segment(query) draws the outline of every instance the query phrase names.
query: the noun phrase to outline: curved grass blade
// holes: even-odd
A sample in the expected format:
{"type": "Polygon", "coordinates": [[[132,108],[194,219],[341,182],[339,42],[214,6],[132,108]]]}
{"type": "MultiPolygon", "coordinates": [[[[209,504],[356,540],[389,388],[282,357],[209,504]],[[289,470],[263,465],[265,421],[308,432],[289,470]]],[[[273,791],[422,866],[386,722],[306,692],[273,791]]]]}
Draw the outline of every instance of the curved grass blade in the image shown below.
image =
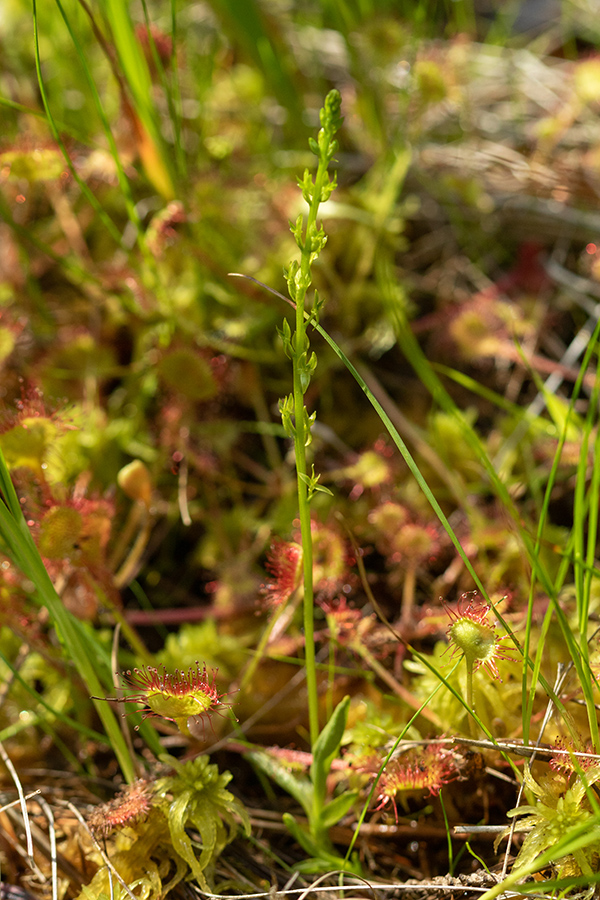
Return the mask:
{"type": "Polygon", "coordinates": [[[86,183],[81,179],[72,162],[60,134],[50,109],[41,70],[41,61],[39,43],[39,27],[37,7],[37,0],[33,0],[33,17],[34,39],[35,61],[38,84],[47,120],[53,137],[61,151],[71,173],[86,198],[96,212],[114,240],[119,244],[121,243],[121,235],[112,220],[105,211],[86,183]]]}
{"type": "Polygon", "coordinates": [[[302,121],[303,109],[299,101],[299,92],[291,76],[286,60],[282,57],[280,48],[285,46],[285,41],[278,35],[271,36],[268,26],[276,27],[275,20],[269,21],[255,0],[245,0],[241,3],[237,0],[211,0],[210,4],[223,23],[230,38],[239,43],[264,73],[269,89],[287,110],[291,124],[296,125],[302,121]]]}
{"type": "Polygon", "coordinates": [[[147,63],[136,35],[129,12],[128,4],[123,0],[105,0],[104,13],[109,24],[123,73],[132,98],[135,114],[139,118],[138,151],[148,177],[158,192],[167,200],[173,199],[175,195],[168,157],[157,119],[155,106],[152,101],[152,83],[147,63]]]}
{"type": "MultiPolygon", "coordinates": [[[[94,640],[93,634],[65,608],[53,585],[28,528],[4,458],[0,450],[0,537],[4,542],[11,560],[33,583],[36,589],[35,597],[38,603],[47,608],[65,653],[66,659],[72,661],[90,694],[97,697],[103,693],[104,689],[97,673],[103,671],[105,684],[111,684],[110,671],[110,662],[106,654],[94,640]]],[[[126,780],[131,782],[135,777],[134,766],[115,716],[109,704],[94,699],[97,711],[126,780]]]]}
{"type": "MultiPolygon", "coordinates": [[[[430,504],[483,597],[489,601],[487,593],[442,509],[433,494],[406,445],[391,420],[358,371],[336,342],[320,324],[313,322],[313,326],[329,345],[354,378],[376,411],[406,463],[408,468],[430,504]]],[[[558,710],[565,715],[565,722],[569,723],[564,706],[547,680],[538,671],[534,686],[539,682],[558,710]]],[[[526,660],[527,668],[534,669],[534,663],[524,650],[508,624],[495,609],[495,612],[518,652],[526,660]]],[[[282,294],[254,278],[240,273],[228,273],[232,277],[242,277],[264,288],[294,308],[293,302],[282,294]]],[[[423,658],[423,663],[433,670],[427,660],[423,658]]],[[[311,314],[304,312],[307,318],[311,314]]],[[[449,404],[453,402],[448,398],[449,404]]]]}
{"type": "MultiPolygon", "coordinates": [[[[85,77],[91,92],[97,112],[109,145],[111,155],[115,163],[119,184],[127,211],[129,220],[134,227],[138,243],[142,244],[141,235],[141,223],[135,205],[128,180],[125,173],[112,131],[107,117],[95,82],[91,74],[83,49],[60,0],[55,0],[81,63],[85,77]]],[[[140,248],[145,250],[145,245],[140,248]]]]}

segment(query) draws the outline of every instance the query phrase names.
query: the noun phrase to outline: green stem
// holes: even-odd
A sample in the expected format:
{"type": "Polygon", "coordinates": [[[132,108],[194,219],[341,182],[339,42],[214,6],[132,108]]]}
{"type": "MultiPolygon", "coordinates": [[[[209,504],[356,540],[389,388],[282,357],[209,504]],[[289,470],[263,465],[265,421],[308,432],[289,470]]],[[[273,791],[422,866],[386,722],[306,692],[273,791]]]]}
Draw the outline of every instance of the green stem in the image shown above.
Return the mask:
{"type": "MultiPolygon", "coordinates": [[[[295,329],[293,335],[286,319],[281,335],[287,355],[291,358],[293,367],[293,390],[291,395],[281,402],[282,419],[288,435],[293,435],[297,478],[298,505],[303,556],[303,575],[304,583],[303,606],[305,653],[310,738],[313,748],[319,736],[319,704],[314,635],[313,552],[310,507],[310,501],[318,479],[314,475],[314,466],[309,477],[307,469],[307,446],[311,441],[310,428],[314,417],[309,416],[303,401],[317,360],[314,353],[309,357],[310,342],[307,334],[306,310],[306,296],[311,283],[311,267],[326,242],[323,230],[317,227],[317,217],[320,204],[326,201],[335,187],[335,179],[329,180],[328,167],[337,149],[334,136],[342,121],[340,115],[341,97],[338,91],[331,90],[319,115],[322,126],[316,141],[311,139],[308,143],[319,160],[314,182],[307,168],[300,183],[302,194],[309,207],[305,228],[302,213],[290,227],[301,253],[300,262],[292,262],[286,274],[290,296],[295,306],[295,329]]],[[[315,316],[307,319],[316,327],[318,315],[318,302],[315,291],[315,316]]]]}
{"type": "Polygon", "coordinates": [[[295,339],[293,357],[293,395],[295,426],[294,442],[298,489],[298,501],[303,559],[304,592],[303,601],[303,610],[305,649],[305,659],[311,746],[315,744],[319,734],[319,704],[314,635],[313,545],[309,501],[306,447],[310,437],[307,433],[303,390],[301,376],[301,368],[308,352],[308,339],[306,334],[305,307],[306,294],[311,281],[312,239],[317,230],[317,217],[324,186],[329,182],[327,172],[329,160],[320,156],[306,225],[304,246],[302,247],[300,265],[301,283],[296,295],[295,339]]]}
{"type": "MultiPolygon", "coordinates": [[[[467,703],[469,711],[475,712],[473,685],[473,676],[474,668],[473,663],[466,659],[467,671],[467,703]]],[[[479,736],[476,718],[469,714],[469,727],[472,737],[476,738],[479,736]]]]}
{"type": "MultiPolygon", "coordinates": [[[[253,681],[254,676],[259,665],[265,656],[267,647],[276,624],[280,621],[283,615],[288,612],[290,604],[287,602],[278,607],[275,613],[269,621],[264,631],[253,655],[248,664],[243,671],[237,690],[242,694],[244,694],[253,681]]],[[[293,604],[294,609],[297,609],[298,604],[295,600],[293,604]]]]}
{"type": "MultiPolygon", "coordinates": [[[[304,399],[300,375],[300,358],[304,350],[305,338],[304,307],[305,291],[302,296],[297,298],[296,309],[296,349],[293,361],[293,383],[295,430],[295,455],[297,475],[298,502],[303,556],[303,611],[305,646],[305,658],[311,747],[315,742],[319,733],[318,696],[314,634],[313,548],[310,512],[307,487],[306,438],[304,399]]],[[[301,264],[304,264],[304,252],[301,264]]]]}
{"type": "Polygon", "coordinates": [[[473,665],[467,661],[467,703],[470,710],[474,710],[473,691],[473,665]]]}
{"type": "Polygon", "coordinates": [[[401,625],[407,629],[410,627],[414,605],[416,580],[416,565],[409,565],[406,571],[404,580],[401,619],[401,625]]]}

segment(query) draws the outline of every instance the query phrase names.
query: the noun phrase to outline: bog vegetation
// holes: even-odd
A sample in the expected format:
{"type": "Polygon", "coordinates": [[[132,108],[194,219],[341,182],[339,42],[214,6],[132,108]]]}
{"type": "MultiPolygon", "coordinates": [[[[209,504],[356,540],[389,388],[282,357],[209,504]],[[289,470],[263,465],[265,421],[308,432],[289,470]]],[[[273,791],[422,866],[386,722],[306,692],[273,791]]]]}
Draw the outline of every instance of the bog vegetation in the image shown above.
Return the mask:
{"type": "Polygon", "coordinates": [[[584,0],[566,3],[534,28],[530,4],[509,4],[486,20],[473,4],[371,0],[313,3],[37,0],[8,0],[0,12],[0,368],[0,875],[3,899],[159,900],[195,896],[380,890],[388,897],[409,884],[415,897],[468,889],[489,900],[508,892],[593,896],[600,878],[599,616],[598,518],[600,482],[598,339],[600,328],[600,70],[598,25],[584,0]]]}

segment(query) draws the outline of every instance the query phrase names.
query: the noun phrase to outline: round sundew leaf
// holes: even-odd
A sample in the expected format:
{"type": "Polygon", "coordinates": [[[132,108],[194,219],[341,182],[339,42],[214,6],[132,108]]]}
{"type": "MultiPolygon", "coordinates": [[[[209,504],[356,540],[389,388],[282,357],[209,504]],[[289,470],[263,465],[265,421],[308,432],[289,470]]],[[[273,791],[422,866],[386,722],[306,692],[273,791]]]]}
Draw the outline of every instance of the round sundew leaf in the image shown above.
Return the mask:
{"type": "Polygon", "coordinates": [[[210,699],[204,695],[199,695],[189,694],[181,696],[172,695],[166,692],[149,692],[147,696],[147,702],[149,707],[156,715],[171,719],[177,719],[202,714],[210,705],[210,699]],[[203,703],[200,697],[203,697],[203,703]]]}
{"type": "Polygon", "coordinates": [[[49,559],[65,559],[72,555],[78,542],[82,527],[82,517],[80,512],[72,507],[62,506],[54,506],[44,516],[40,525],[39,547],[41,555],[49,559]]]}
{"type": "Polygon", "coordinates": [[[58,179],[65,169],[64,159],[57,149],[44,148],[27,151],[8,151],[0,155],[0,165],[10,167],[10,178],[25,179],[30,182],[58,179]]]}
{"type": "Polygon", "coordinates": [[[0,362],[4,362],[10,355],[15,347],[16,341],[14,333],[8,328],[4,327],[0,327],[0,362]]]}
{"type": "Polygon", "coordinates": [[[48,448],[58,432],[56,426],[48,417],[28,417],[0,436],[0,446],[9,468],[28,467],[37,472],[40,468],[45,458],[48,448]]]}
{"type": "Polygon", "coordinates": [[[190,400],[196,402],[212,399],[217,393],[217,386],[210,366],[208,362],[189,349],[182,348],[171,351],[163,358],[158,366],[159,376],[167,387],[190,400]]]}

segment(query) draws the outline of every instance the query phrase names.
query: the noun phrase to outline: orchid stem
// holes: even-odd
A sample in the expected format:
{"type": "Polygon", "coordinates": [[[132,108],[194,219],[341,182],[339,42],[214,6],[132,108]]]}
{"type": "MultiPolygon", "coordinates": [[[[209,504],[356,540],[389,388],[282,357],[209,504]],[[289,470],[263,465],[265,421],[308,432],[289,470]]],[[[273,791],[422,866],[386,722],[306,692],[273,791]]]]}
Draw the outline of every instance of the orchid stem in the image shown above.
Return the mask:
{"type": "Polygon", "coordinates": [[[308,168],[299,182],[303,197],[309,208],[306,221],[301,213],[290,227],[301,253],[300,261],[292,261],[286,273],[289,295],[295,307],[295,326],[293,335],[287,319],[280,333],[286,353],[293,363],[293,389],[291,395],[280,401],[282,421],[287,433],[293,437],[297,477],[298,506],[303,554],[303,612],[309,724],[311,746],[315,746],[319,733],[319,703],[314,633],[313,553],[310,502],[314,491],[322,489],[312,466],[309,474],[307,463],[307,448],[311,440],[311,431],[314,415],[309,415],[305,405],[305,396],[317,362],[315,354],[309,352],[310,344],[307,332],[309,324],[317,325],[320,306],[316,290],[310,314],[306,319],[306,295],[312,282],[312,265],[325,244],[326,238],[322,227],[316,223],[320,205],[328,199],[336,185],[336,180],[329,177],[328,168],[338,148],[334,136],[342,121],[340,114],[341,96],[337,90],[331,90],[320,113],[321,128],[316,139],[309,139],[310,148],[319,160],[314,182],[308,168]]]}

